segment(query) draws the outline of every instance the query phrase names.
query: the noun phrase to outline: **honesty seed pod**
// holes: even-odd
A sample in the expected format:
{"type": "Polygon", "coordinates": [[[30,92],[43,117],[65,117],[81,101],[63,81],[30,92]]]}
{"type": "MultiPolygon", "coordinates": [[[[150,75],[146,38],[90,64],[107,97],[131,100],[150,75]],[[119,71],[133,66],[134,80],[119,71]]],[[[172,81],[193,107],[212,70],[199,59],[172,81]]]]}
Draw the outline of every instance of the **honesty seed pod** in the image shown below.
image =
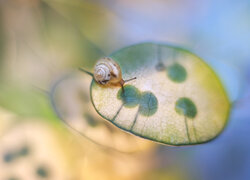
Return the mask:
{"type": "Polygon", "coordinates": [[[187,145],[204,143],[210,141],[218,136],[224,128],[227,122],[231,109],[230,100],[224,87],[222,82],[212,68],[205,63],[203,59],[184,49],[175,46],[156,43],[141,43],[121,49],[110,55],[120,66],[123,77],[128,77],[132,74],[138,79],[132,84],[128,84],[124,85],[123,89],[115,88],[104,88],[95,80],[92,81],[90,91],[91,101],[97,112],[104,118],[123,130],[138,136],[157,142],[170,145],[187,145]]]}

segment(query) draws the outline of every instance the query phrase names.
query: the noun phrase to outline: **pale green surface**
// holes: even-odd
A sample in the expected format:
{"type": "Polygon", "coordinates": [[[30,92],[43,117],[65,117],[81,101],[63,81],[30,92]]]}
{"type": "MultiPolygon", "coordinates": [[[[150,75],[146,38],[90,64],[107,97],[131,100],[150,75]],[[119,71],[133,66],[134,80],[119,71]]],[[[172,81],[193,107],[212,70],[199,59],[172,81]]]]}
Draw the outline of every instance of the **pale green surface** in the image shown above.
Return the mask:
{"type": "Polygon", "coordinates": [[[34,117],[57,121],[57,118],[52,109],[49,101],[46,92],[42,92],[41,90],[34,88],[27,88],[29,87],[22,88],[17,85],[9,84],[10,83],[5,83],[1,80],[0,93],[0,106],[8,110],[13,112],[18,115],[24,117],[34,117]]]}
{"type": "Polygon", "coordinates": [[[167,45],[149,43],[145,43],[128,47],[116,52],[110,56],[121,65],[123,77],[125,80],[133,77],[137,77],[137,79],[126,84],[124,95],[121,94],[121,88],[117,87],[106,88],[99,85],[93,80],[91,86],[91,95],[93,104],[99,114],[117,126],[136,135],[159,142],[172,145],[182,145],[197,144],[209,141],[217,136],[223,129],[227,121],[230,110],[230,104],[225,91],[220,81],[212,69],[199,58],[186,50],[167,45]],[[169,77],[169,68],[175,64],[179,64],[177,68],[172,68],[182,72],[182,76],[176,76],[177,73],[172,72],[174,79],[169,77]],[[189,101],[184,101],[179,104],[176,102],[183,98],[189,101]],[[190,104],[194,107],[186,107],[190,104]],[[179,68],[180,65],[185,69],[179,68]]]}

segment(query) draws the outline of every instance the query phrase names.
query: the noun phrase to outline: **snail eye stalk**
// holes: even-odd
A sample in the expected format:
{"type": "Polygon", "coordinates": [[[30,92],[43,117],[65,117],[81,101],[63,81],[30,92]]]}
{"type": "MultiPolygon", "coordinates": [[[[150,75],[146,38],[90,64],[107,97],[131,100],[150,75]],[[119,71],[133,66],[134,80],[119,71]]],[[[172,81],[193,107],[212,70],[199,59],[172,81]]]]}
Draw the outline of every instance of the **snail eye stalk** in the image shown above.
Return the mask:
{"type": "Polygon", "coordinates": [[[93,77],[93,73],[90,72],[82,68],[79,68],[79,70],[93,77]]]}
{"type": "Polygon", "coordinates": [[[133,80],[138,79],[135,77],[132,78],[124,81],[124,83],[126,83],[133,80]]]}

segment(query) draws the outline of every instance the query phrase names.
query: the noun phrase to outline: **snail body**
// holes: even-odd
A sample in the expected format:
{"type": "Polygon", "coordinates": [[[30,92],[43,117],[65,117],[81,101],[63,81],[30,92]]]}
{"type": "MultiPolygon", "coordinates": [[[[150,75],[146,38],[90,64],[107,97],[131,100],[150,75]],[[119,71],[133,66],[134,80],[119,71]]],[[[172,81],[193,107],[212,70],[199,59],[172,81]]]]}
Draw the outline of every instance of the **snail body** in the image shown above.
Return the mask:
{"type": "Polygon", "coordinates": [[[112,59],[108,57],[104,57],[97,61],[97,62],[94,68],[94,78],[97,83],[103,85],[119,85],[123,86],[124,82],[124,81],[122,78],[122,74],[120,66],[113,60],[112,59]]]}

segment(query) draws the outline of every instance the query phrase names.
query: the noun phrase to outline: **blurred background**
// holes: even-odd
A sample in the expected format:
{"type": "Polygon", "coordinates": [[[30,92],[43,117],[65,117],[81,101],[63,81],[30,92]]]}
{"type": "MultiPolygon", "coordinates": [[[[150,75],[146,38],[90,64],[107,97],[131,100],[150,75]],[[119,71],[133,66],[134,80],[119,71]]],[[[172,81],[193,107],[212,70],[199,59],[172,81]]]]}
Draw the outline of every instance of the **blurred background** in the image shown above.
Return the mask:
{"type": "Polygon", "coordinates": [[[59,180],[106,179],[181,180],[191,179],[218,180],[222,179],[235,180],[246,180],[250,178],[250,130],[250,49],[250,0],[192,0],[188,1],[180,0],[32,0],[0,0],[0,180],[31,180],[42,179],[59,180]],[[94,64],[98,58],[105,56],[122,47],[145,41],[158,41],[182,46],[194,52],[210,64],[220,77],[229,94],[233,107],[228,125],[223,133],[215,140],[206,144],[186,147],[170,147],[154,143],[126,133],[110,124],[97,115],[90,103],[88,91],[91,80],[88,76],[78,72],[77,68],[81,67],[93,71],[94,64]]]}

